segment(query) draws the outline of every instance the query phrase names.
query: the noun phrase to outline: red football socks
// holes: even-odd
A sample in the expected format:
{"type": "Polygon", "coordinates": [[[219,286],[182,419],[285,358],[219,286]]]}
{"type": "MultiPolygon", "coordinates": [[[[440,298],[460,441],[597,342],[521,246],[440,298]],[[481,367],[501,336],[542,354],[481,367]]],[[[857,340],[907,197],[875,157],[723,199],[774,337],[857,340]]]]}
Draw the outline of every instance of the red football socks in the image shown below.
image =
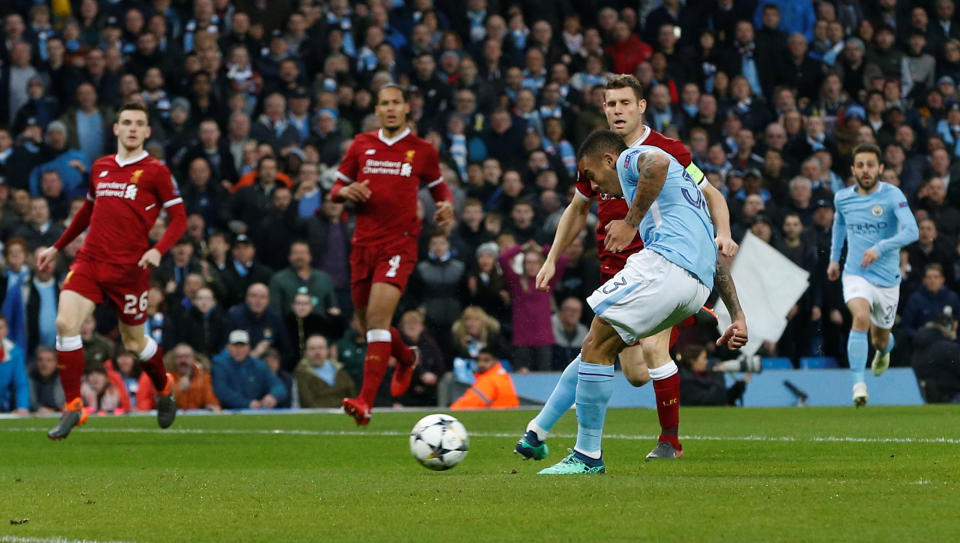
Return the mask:
{"type": "Polygon", "coordinates": [[[413,363],[414,359],[414,354],[410,347],[406,345],[402,338],[400,332],[394,327],[390,327],[391,341],[391,353],[393,357],[397,359],[398,363],[405,365],[409,365],[413,363]]]}
{"type": "Polygon", "coordinates": [[[368,343],[366,356],[364,360],[364,376],[359,398],[365,402],[367,406],[372,407],[382,380],[386,372],[391,354],[391,342],[382,341],[368,343]]]}
{"type": "Polygon", "coordinates": [[[63,388],[66,403],[69,404],[73,401],[81,397],[81,391],[82,377],[84,369],[84,353],[82,348],[67,351],[57,348],[57,362],[61,384],[63,388]]]}
{"type": "Polygon", "coordinates": [[[678,438],[680,391],[680,380],[675,363],[671,362],[670,364],[656,368],[650,370],[657,402],[657,409],[661,430],[659,440],[671,443],[676,449],[680,450],[680,444],[678,438]]]}
{"type": "Polygon", "coordinates": [[[158,344],[149,335],[147,338],[147,344],[143,351],[138,356],[144,370],[148,375],[157,393],[160,395],[166,386],[167,380],[167,375],[163,360],[163,354],[158,344]]]}

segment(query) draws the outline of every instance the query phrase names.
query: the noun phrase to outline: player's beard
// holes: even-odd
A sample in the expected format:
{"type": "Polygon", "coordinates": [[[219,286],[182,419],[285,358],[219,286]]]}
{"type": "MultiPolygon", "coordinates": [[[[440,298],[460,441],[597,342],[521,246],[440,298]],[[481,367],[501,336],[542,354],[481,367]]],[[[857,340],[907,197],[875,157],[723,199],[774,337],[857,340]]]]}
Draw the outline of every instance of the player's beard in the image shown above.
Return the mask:
{"type": "Polygon", "coordinates": [[[877,184],[877,180],[873,178],[868,179],[865,183],[860,177],[857,177],[857,184],[860,189],[864,192],[868,192],[872,190],[877,184]]]}

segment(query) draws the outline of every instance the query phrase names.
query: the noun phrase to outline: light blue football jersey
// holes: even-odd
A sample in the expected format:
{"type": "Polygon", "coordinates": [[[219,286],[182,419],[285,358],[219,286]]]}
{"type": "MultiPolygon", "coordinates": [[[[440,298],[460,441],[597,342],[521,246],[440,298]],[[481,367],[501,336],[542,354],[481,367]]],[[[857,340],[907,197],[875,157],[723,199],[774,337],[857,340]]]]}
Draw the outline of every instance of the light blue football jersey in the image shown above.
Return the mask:
{"type": "Polygon", "coordinates": [[[897,287],[901,281],[899,249],[918,239],[918,226],[905,197],[898,187],[879,181],[879,186],[872,194],[863,195],[856,192],[856,184],[837,192],[834,198],[835,216],[833,225],[830,261],[839,261],[845,240],[849,244],[843,273],[861,276],[871,284],[882,287],[897,287]],[[881,256],[866,268],[861,267],[864,253],[873,247],[881,256]]]}
{"type": "Polygon", "coordinates": [[[656,146],[641,145],[624,150],[618,158],[617,169],[624,199],[631,206],[637,189],[639,175],[637,167],[638,157],[645,152],[654,152],[668,157],[669,163],[666,180],[660,193],[638,226],[645,250],[655,251],[669,261],[693,274],[707,287],[712,290],[717,260],[717,249],[714,239],[714,229],[705,198],[692,177],[675,158],[656,146]]]}

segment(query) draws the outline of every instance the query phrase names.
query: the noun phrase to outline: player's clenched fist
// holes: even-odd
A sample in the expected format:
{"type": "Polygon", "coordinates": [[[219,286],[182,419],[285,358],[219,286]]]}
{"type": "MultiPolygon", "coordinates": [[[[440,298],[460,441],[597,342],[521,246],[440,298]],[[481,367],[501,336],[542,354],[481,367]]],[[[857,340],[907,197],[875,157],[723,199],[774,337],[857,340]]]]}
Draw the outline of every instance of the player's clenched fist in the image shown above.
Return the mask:
{"type": "Polygon", "coordinates": [[[366,180],[359,183],[353,183],[344,187],[339,191],[339,195],[341,198],[355,202],[366,202],[370,197],[372,193],[371,189],[369,188],[370,180],[366,180]]]}
{"type": "Polygon", "coordinates": [[[605,247],[608,251],[617,252],[621,251],[629,245],[637,234],[637,229],[623,220],[614,220],[606,225],[606,234],[604,242],[605,247]]]}
{"type": "Polygon", "coordinates": [[[730,350],[736,350],[744,346],[748,342],[748,337],[746,324],[744,319],[739,319],[732,322],[722,336],[717,340],[716,345],[721,347],[725,342],[730,350]]]}

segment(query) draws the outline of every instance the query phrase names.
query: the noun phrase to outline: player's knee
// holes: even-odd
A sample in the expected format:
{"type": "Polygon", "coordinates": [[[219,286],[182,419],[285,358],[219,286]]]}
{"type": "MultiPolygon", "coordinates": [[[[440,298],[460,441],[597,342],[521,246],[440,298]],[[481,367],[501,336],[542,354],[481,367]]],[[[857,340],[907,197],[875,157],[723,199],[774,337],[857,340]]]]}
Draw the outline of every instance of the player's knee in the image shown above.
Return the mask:
{"type": "Polygon", "coordinates": [[[61,313],[56,317],[55,322],[57,332],[60,337],[69,337],[79,335],[80,331],[80,326],[75,323],[67,316],[61,313]]]}
{"type": "Polygon", "coordinates": [[[138,337],[123,337],[122,342],[125,350],[138,354],[142,352],[145,348],[147,343],[147,336],[140,336],[138,337]]]}
{"type": "Polygon", "coordinates": [[[859,312],[852,315],[852,325],[853,329],[860,330],[866,330],[870,327],[869,312],[859,312]]]}
{"type": "Polygon", "coordinates": [[[629,371],[625,371],[624,373],[627,380],[633,387],[641,387],[650,381],[649,372],[645,366],[638,369],[633,369],[629,371]]]}

